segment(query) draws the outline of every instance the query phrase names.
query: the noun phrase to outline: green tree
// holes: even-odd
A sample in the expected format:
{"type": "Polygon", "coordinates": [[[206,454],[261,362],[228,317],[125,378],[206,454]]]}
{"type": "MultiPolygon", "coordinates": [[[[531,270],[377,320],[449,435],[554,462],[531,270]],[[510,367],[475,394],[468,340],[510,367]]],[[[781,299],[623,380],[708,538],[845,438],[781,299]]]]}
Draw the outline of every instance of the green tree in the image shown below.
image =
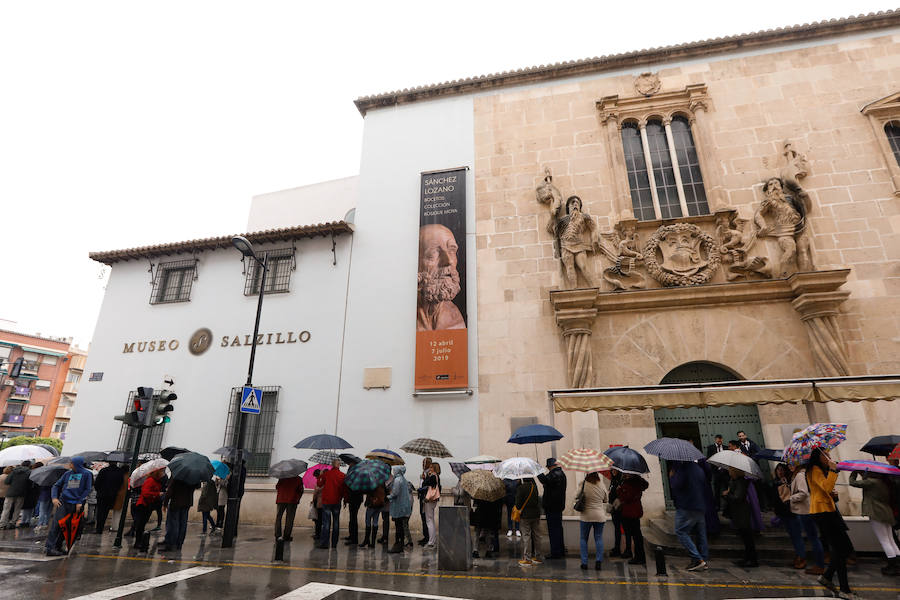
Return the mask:
{"type": "Polygon", "coordinates": [[[54,447],[61,452],[64,443],[60,440],[54,438],[38,437],[18,436],[9,439],[4,442],[0,442],[0,449],[19,445],[40,444],[46,444],[54,447]]]}

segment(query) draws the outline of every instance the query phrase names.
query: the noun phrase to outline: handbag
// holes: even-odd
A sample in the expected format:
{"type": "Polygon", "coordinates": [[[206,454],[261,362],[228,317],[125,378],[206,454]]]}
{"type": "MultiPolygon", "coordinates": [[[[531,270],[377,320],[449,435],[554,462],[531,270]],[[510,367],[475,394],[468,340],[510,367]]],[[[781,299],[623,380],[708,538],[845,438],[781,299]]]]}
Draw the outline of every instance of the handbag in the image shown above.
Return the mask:
{"type": "Polygon", "coordinates": [[[440,498],[440,493],[439,489],[435,486],[429,487],[426,493],[425,498],[426,502],[437,502],[440,498]]]}
{"type": "Polygon", "coordinates": [[[585,509],[585,503],[586,505],[584,494],[584,482],[582,482],[581,488],[579,492],[576,496],[575,501],[573,508],[576,512],[583,512],[585,509]]]}
{"type": "Polygon", "coordinates": [[[514,521],[517,522],[521,521],[521,514],[524,507],[528,503],[533,492],[536,486],[532,486],[528,496],[523,504],[522,509],[514,505],[512,510],[510,514],[510,518],[514,521]]]}

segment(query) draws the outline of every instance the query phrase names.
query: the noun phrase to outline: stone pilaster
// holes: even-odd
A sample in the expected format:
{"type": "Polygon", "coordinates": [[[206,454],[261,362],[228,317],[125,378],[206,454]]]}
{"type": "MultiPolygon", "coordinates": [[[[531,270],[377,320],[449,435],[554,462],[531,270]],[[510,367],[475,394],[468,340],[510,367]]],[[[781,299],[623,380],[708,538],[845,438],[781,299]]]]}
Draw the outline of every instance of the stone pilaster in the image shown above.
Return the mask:
{"type": "Polygon", "coordinates": [[[592,387],[593,383],[593,364],[591,344],[592,326],[598,312],[595,303],[600,290],[596,288],[551,292],[550,299],[554,309],[557,324],[560,328],[566,345],[567,381],[570,388],[592,387]]]}
{"type": "Polygon", "coordinates": [[[849,297],[850,292],[837,289],[846,281],[849,270],[827,271],[798,273],[788,278],[795,295],[792,305],[806,326],[809,339],[811,352],[820,375],[828,377],[850,375],[845,344],[836,320],[840,305],[849,297]]]}

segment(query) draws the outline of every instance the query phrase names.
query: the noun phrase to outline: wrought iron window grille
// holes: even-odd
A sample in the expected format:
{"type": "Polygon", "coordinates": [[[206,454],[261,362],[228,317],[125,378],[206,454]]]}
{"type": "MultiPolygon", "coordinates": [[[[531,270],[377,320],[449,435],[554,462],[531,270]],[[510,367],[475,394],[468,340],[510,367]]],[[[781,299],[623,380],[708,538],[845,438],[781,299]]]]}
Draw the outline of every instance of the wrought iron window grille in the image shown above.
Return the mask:
{"type": "MultiPolygon", "coordinates": [[[[247,458],[247,476],[267,476],[274,447],[274,438],[277,415],[277,404],[281,386],[261,386],[263,392],[260,415],[244,414],[242,418],[246,419],[246,427],[244,449],[250,454],[247,458]]],[[[236,447],[239,433],[239,421],[242,387],[235,387],[231,389],[224,441],[224,445],[230,447],[236,447]]]]}
{"type": "Polygon", "coordinates": [[[159,304],[189,301],[193,282],[197,279],[197,271],[196,266],[198,262],[197,258],[160,263],[154,268],[151,263],[152,285],[150,304],[159,304]]]}
{"type": "MultiPolygon", "coordinates": [[[[267,251],[268,256],[267,260],[268,272],[266,278],[264,294],[279,293],[286,293],[290,291],[291,274],[296,270],[296,248],[293,246],[289,248],[281,248],[267,251]]],[[[245,279],[244,296],[254,296],[259,293],[262,270],[261,265],[255,260],[243,258],[245,279]]]]}

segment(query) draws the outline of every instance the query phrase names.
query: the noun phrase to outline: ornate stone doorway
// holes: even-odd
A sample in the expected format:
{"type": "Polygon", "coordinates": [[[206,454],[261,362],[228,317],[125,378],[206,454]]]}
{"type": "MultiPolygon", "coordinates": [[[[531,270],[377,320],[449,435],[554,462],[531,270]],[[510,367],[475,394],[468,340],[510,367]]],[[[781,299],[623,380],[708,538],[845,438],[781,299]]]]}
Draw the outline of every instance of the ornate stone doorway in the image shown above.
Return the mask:
{"type": "MultiPolygon", "coordinates": [[[[744,430],[748,437],[764,448],[763,434],[757,406],[749,405],[735,406],[705,407],[691,407],[655,410],[654,414],[657,436],[678,438],[690,441],[705,454],[708,446],[714,443],[714,437],[718,434],[723,435],[725,443],[732,439],[736,439],[738,430],[744,430]]],[[[725,367],[709,362],[698,361],[683,364],[673,369],[661,380],[660,384],[697,383],[704,383],[741,380],[740,376],[725,367]]],[[[662,476],[667,507],[672,508],[667,476],[662,476]]],[[[662,473],[667,473],[667,468],[663,463],[662,473]]]]}

